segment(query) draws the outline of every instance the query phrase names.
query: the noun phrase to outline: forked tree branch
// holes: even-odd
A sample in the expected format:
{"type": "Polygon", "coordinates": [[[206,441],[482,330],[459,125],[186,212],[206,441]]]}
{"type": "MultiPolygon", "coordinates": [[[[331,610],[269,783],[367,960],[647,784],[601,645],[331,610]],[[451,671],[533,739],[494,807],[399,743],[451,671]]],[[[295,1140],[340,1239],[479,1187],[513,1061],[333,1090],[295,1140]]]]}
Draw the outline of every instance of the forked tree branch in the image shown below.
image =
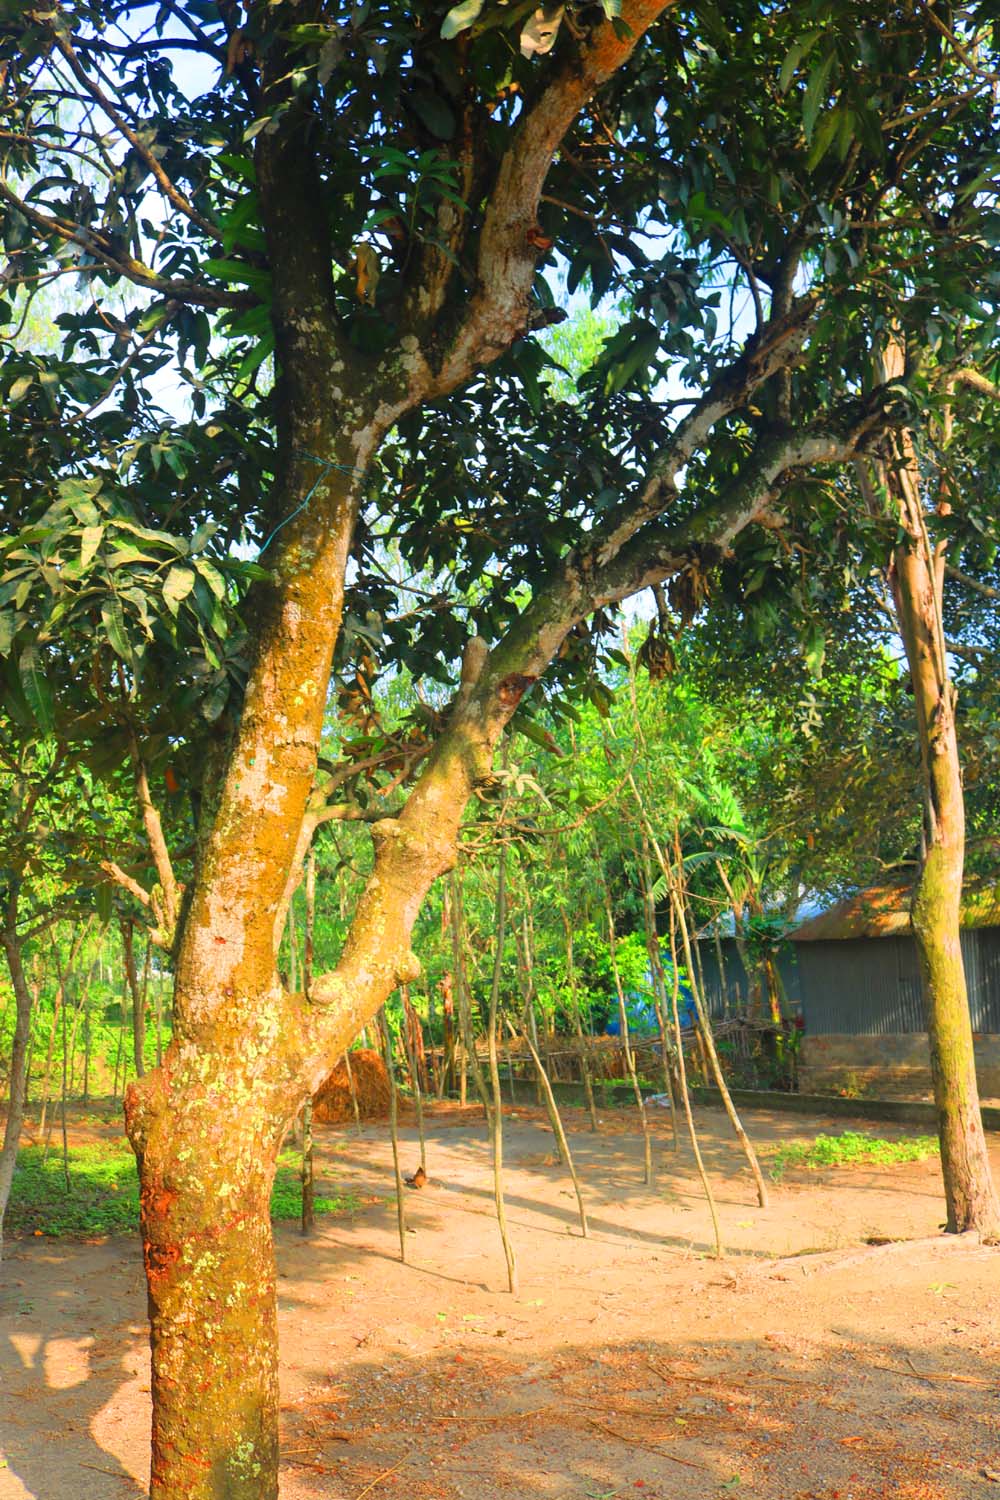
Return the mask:
{"type": "Polygon", "coordinates": [[[305,1013],[304,1062],[308,1076],[319,1082],[332,1054],[354,1036],[394,989],[420,972],[410,944],[414,921],[431,883],[454,863],[461,817],[475,786],[489,776],[494,748],[525,692],[539,679],[571,628],[597,606],[623,598],[670,575],[689,561],[693,547],[711,547],[720,552],[771,503],[775,490],[790,471],[809,464],[849,461],[885,417],[878,396],[836,424],[764,439],[727,491],[675,526],[642,527],[604,566],[584,570],[572,556],[534,599],[482,664],[465,697],[457,701],[450,721],[400,815],[374,825],[375,863],[337,967],[314,982],[311,1008],[305,1013]]]}

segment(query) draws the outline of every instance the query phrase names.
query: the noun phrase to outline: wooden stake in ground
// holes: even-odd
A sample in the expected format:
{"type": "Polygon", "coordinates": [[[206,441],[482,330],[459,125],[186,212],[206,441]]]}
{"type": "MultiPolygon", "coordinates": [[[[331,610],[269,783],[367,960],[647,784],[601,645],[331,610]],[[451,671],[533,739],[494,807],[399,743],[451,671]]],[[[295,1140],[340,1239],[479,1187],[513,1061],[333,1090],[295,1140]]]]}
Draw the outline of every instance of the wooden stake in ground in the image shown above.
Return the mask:
{"type": "Polygon", "coordinates": [[[502,1169],[503,1159],[503,1112],[497,1048],[497,1030],[499,995],[506,928],[506,844],[501,842],[498,866],[496,912],[496,945],[490,995],[488,1028],[489,1066],[492,1091],[492,1109],[490,1113],[490,1129],[493,1161],[494,1195],[498,1225],[506,1261],[509,1291],[516,1296],[519,1285],[515,1252],[508,1233],[504,1201],[502,1169]]]}
{"type": "Polygon", "coordinates": [[[404,1190],[399,1158],[398,1125],[398,1105],[395,1070],[393,1057],[392,1038],[384,1006],[379,1013],[379,1022],[390,1087],[390,1114],[389,1118],[396,1194],[397,1218],[401,1262],[406,1263],[406,1228],[404,1190]]]}
{"type": "Polygon", "coordinates": [[[362,1126],[356,1086],[353,1071],[350,1060],[350,1047],[344,1053],[344,1060],[356,1129],[358,1135],[362,1135],[362,1126]]]}
{"type": "Polygon", "coordinates": [[[709,1180],[704,1165],[696,1132],[688,1089],[679,1011],[679,996],[680,984],[674,912],[671,904],[670,939],[673,978],[671,1002],[674,1031],[678,1062],[678,1078],[682,1103],[696,1164],[711,1215],[715,1237],[716,1257],[722,1259],[724,1252],[716,1207],[709,1180]]]}
{"type": "Polygon", "coordinates": [[[410,999],[408,985],[403,985],[400,992],[402,996],[406,1023],[406,1028],[404,1033],[408,1066],[413,1090],[419,1137],[420,1165],[426,1174],[426,1146],[420,1072],[416,1053],[415,1034],[413,1023],[416,1019],[410,999]]]}
{"type": "Polygon", "coordinates": [[[671,899],[682,941],[689,980],[703,1042],[713,1077],[731,1125],[744,1152],[755,1182],[759,1206],[765,1209],[768,1205],[768,1193],[766,1184],[756,1153],[734,1104],[723,1074],[706,1008],[704,1004],[700,985],[695,977],[691,961],[691,943],[683,900],[675,885],[671,889],[671,899]]]}
{"type": "Polygon", "coordinates": [[[567,912],[563,911],[562,915],[566,940],[566,954],[567,976],[570,992],[570,1005],[575,1034],[579,1049],[579,1060],[586,1104],[591,1124],[591,1129],[596,1133],[598,1129],[598,1120],[591,1076],[587,1043],[583,1029],[576,981],[575,960],[571,926],[567,912]]]}
{"type": "MultiPolygon", "coordinates": [[[[589,1237],[586,1213],[579,1181],[550,1080],[539,1055],[525,1027],[522,1026],[521,1034],[532,1055],[537,1077],[541,1085],[550,1121],[558,1145],[560,1157],[570,1176],[576,1197],[583,1239],[589,1237]]],[[[516,1035],[513,1025],[508,1021],[511,1034],[516,1035]]]]}
{"type": "Polygon", "coordinates": [[[643,830],[641,854],[637,851],[637,866],[640,874],[647,953],[649,958],[655,1010],[660,1034],[661,1062],[665,1091],[669,1101],[673,1150],[677,1151],[679,1146],[677,1126],[676,1106],[671,1068],[672,1043],[668,1033],[668,1002],[665,978],[660,950],[660,940],[656,925],[652,875],[647,838],[643,830]]]}
{"type": "Polygon", "coordinates": [[[486,1121],[490,1120],[490,1100],[477,1053],[471,1013],[465,956],[467,940],[465,925],[462,887],[457,872],[453,870],[450,875],[453,958],[462,1046],[462,1069],[460,1089],[460,1104],[465,1105],[467,1071],[471,1073],[477,1094],[482,1104],[486,1121]]]}
{"type": "Polygon", "coordinates": [[[692,945],[685,912],[685,889],[679,829],[675,828],[673,866],[669,864],[653,831],[634,780],[630,773],[629,780],[644,829],[644,836],[650,843],[668,890],[671,906],[671,937],[675,993],[680,986],[676,965],[676,932],[680,932],[689,984],[694,1002],[703,1054],[720,1095],[730,1123],[745,1155],[755,1183],[759,1206],[766,1209],[768,1202],[768,1191],[756,1153],[734,1104],[723,1073],[693,960],[692,945]]]}
{"type": "Polygon", "coordinates": [[[644,1183],[650,1187],[653,1182],[653,1165],[651,1139],[648,1118],[636,1069],[634,1055],[631,1047],[626,1002],[617,963],[615,927],[610,892],[606,887],[605,894],[611,968],[618,1000],[621,1035],[626,1064],[640,1118],[644,1144],[644,1183]]]}

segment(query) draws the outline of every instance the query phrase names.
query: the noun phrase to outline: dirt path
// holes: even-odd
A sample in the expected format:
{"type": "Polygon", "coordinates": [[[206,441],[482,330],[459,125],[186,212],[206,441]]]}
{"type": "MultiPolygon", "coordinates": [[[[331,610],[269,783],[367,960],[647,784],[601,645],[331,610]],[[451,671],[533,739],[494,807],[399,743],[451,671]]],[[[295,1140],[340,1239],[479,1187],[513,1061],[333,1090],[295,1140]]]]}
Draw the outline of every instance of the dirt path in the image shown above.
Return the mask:
{"type": "MultiPolygon", "coordinates": [[[[616,1111],[598,1138],[573,1114],[571,1140],[587,1189],[592,1238],[581,1240],[568,1182],[552,1156],[552,1135],[535,1111],[516,1110],[508,1123],[508,1205],[520,1261],[522,1294],[509,1298],[493,1213],[488,1144],[478,1112],[443,1109],[429,1120],[429,1187],[408,1196],[410,1265],[400,1267],[385,1127],[320,1128],[321,1179],[361,1200],[354,1216],[325,1222],[308,1243],[289,1225],[279,1230],[283,1413],[283,1499],[536,1500],[644,1495],[653,1500],[710,1500],[730,1494],[762,1500],[958,1500],[1000,1494],[1000,1257],[973,1242],[940,1237],[941,1184],[935,1164],[787,1175],[762,1212],[718,1111],[700,1112],[729,1256],[711,1259],[710,1224],[687,1150],[672,1154],[666,1120],[657,1120],[657,1186],[644,1189],[635,1118],[616,1111]],[[911,1240],[871,1249],[868,1237],[911,1240]]],[[[131,1500],[145,1494],[148,1382],[141,1269],[133,1243],[69,1244],[33,1239],[11,1245],[0,1300],[0,1500],[131,1500]]],[[[758,1115],[752,1122],[758,1141],[772,1142],[850,1123],[758,1115]]],[[[414,1131],[407,1129],[404,1161],[416,1165],[414,1131]]]]}

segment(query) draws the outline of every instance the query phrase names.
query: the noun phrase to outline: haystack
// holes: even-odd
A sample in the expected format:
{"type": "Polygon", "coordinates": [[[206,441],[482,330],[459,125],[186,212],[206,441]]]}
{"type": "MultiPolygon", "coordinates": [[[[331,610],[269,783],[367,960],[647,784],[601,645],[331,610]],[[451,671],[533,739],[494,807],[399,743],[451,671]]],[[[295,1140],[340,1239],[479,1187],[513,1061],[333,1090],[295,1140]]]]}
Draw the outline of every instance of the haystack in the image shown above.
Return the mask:
{"type": "MultiPolygon", "coordinates": [[[[390,1090],[388,1075],[383,1059],[376,1050],[360,1049],[350,1053],[351,1067],[360,1115],[364,1119],[386,1118],[389,1112],[390,1090]]],[[[342,1059],[333,1069],[313,1097],[313,1119],[318,1122],[339,1123],[351,1121],[354,1117],[347,1069],[342,1059]]]]}

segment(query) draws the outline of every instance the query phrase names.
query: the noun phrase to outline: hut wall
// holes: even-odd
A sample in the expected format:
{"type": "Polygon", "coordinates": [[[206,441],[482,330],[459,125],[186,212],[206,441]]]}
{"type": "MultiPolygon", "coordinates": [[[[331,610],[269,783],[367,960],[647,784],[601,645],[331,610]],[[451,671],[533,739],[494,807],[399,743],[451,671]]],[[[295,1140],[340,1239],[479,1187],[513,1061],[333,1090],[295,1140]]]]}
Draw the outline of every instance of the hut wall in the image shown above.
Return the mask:
{"type": "MultiPolygon", "coordinates": [[[[709,1014],[714,1020],[746,1012],[749,1004],[749,980],[739,955],[735,939],[728,937],[721,940],[725,976],[720,973],[715,941],[711,938],[699,939],[699,951],[709,1014]]],[[[778,969],[790,1007],[794,1010],[799,999],[800,982],[796,951],[788,945],[779,955],[778,969]]]]}
{"type": "MultiPolygon", "coordinates": [[[[923,996],[915,940],[910,936],[803,942],[797,946],[806,1034],[810,1036],[893,1036],[924,1033],[925,1025],[923,996]]],[[[974,1032],[1000,1033],[1000,929],[965,929],[960,935],[974,1032]]]]}

